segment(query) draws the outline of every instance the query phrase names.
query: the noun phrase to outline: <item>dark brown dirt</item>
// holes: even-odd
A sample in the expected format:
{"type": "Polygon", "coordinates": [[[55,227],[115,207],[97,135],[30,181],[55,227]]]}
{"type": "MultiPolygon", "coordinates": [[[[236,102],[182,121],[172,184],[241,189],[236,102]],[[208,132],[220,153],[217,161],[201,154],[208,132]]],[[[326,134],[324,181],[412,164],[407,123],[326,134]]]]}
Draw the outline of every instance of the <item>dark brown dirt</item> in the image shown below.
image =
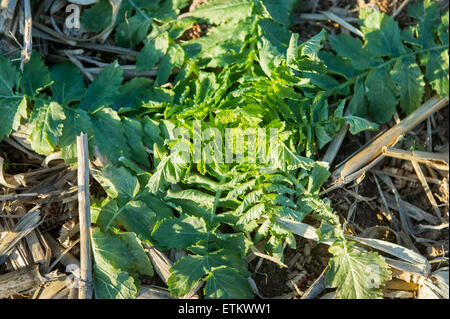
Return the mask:
{"type": "Polygon", "coordinates": [[[296,236],[297,249],[286,248],[284,262],[289,268],[282,267],[272,262],[265,260],[262,263],[260,268],[255,272],[258,259],[251,262],[248,269],[253,272],[252,278],[254,279],[261,295],[266,298],[283,297],[299,298],[314,281],[320,275],[327,265],[330,257],[328,250],[328,246],[296,236]],[[300,293],[292,286],[294,283],[300,293]]]}

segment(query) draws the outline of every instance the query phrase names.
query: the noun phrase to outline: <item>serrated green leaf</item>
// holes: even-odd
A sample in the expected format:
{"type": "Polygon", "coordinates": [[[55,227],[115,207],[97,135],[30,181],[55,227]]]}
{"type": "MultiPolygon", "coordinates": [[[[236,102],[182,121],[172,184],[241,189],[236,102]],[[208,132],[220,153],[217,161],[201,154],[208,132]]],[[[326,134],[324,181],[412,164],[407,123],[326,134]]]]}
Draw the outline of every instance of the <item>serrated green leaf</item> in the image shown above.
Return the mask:
{"type": "Polygon", "coordinates": [[[368,120],[367,119],[355,116],[346,116],[342,118],[349,124],[349,130],[351,134],[355,135],[363,131],[370,130],[377,130],[379,127],[379,125],[368,120]]]}
{"type": "Polygon", "coordinates": [[[240,255],[241,258],[245,258],[246,255],[252,244],[252,242],[242,233],[215,233],[214,236],[216,244],[221,248],[225,249],[225,251],[231,250],[240,255]]]}
{"type": "Polygon", "coordinates": [[[165,157],[158,165],[155,172],[152,176],[147,186],[152,193],[154,193],[169,184],[175,184],[179,182],[183,177],[185,173],[187,166],[187,162],[180,152],[175,150],[165,157]]]}
{"type": "Polygon", "coordinates": [[[145,134],[143,138],[144,142],[148,147],[153,148],[153,144],[155,143],[159,145],[159,146],[163,146],[164,142],[164,141],[161,136],[161,131],[157,123],[153,120],[147,117],[143,119],[144,131],[145,134]]]}
{"type": "Polygon", "coordinates": [[[376,65],[377,63],[376,59],[370,55],[368,51],[363,47],[363,43],[358,39],[346,34],[340,34],[338,35],[330,35],[329,38],[330,45],[332,46],[333,50],[337,52],[339,56],[349,59],[351,63],[356,70],[362,71],[376,65]]]}
{"type": "Polygon", "coordinates": [[[218,25],[223,23],[229,20],[243,20],[248,17],[252,14],[253,2],[252,0],[213,0],[201,5],[189,15],[191,16],[204,19],[208,21],[209,23],[218,25]]]}
{"type": "MultiPolygon", "coordinates": [[[[186,207],[182,210],[187,212],[185,213],[189,213],[189,210],[197,206],[203,208],[208,214],[208,216],[214,205],[214,196],[208,194],[194,189],[186,189],[188,190],[174,191],[168,190],[165,198],[183,207],[186,207]]],[[[193,212],[190,213],[193,214],[193,212]]]]}
{"type": "Polygon", "coordinates": [[[205,240],[208,237],[206,225],[203,219],[193,216],[186,215],[179,218],[172,218],[165,220],[157,226],[151,235],[162,245],[169,248],[173,248],[182,249],[193,245],[201,240],[205,240]]]}
{"type": "Polygon", "coordinates": [[[37,95],[40,91],[48,86],[52,83],[49,70],[45,65],[40,54],[34,51],[28,63],[24,67],[22,76],[20,82],[20,88],[23,93],[29,97],[33,97],[37,95]]]}
{"type": "Polygon", "coordinates": [[[11,61],[2,55],[0,55],[0,97],[2,98],[6,96],[14,96],[14,86],[17,90],[17,84],[19,83],[20,75],[19,71],[17,67],[11,63],[11,61]]]}
{"type": "MultiPolygon", "coordinates": [[[[303,219],[307,214],[298,210],[293,209],[288,207],[279,206],[275,206],[274,208],[273,206],[273,213],[277,216],[281,218],[284,218],[293,220],[299,222],[301,222],[303,219]]],[[[259,230],[260,231],[266,231],[264,228],[259,230]]]]}
{"type": "Polygon", "coordinates": [[[286,27],[290,27],[292,23],[291,18],[295,4],[299,2],[296,0],[261,0],[261,3],[269,15],[271,19],[285,26],[286,27]]]}
{"type": "Polygon", "coordinates": [[[104,265],[99,266],[96,262],[93,267],[94,279],[94,291],[96,299],[135,299],[138,293],[138,289],[136,285],[135,280],[128,272],[121,271],[113,267],[109,267],[104,265]]]}
{"type": "MultiPolygon", "coordinates": [[[[171,275],[168,281],[169,287],[173,295],[180,297],[188,293],[203,277],[207,275],[206,280],[219,268],[225,267],[234,271],[228,273],[228,279],[232,282],[243,278],[247,279],[249,275],[246,266],[239,255],[230,250],[221,249],[214,252],[204,255],[189,255],[183,258],[174,265],[171,270],[171,275]]],[[[248,292],[241,283],[239,285],[243,290],[238,291],[227,284],[223,284],[222,279],[218,278],[220,280],[209,283],[214,284],[220,294],[218,297],[223,298],[227,295],[232,295],[236,298],[248,298],[248,292]]],[[[205,248],[197,247],[199,252],[205,248]]],[[[212,291],[207,292],[212,293],[212,291]]]]}
{"type": "Polygon", "coordinates": [[[13,130],[17,130],[20,125],[20,120],[23,118],[27,118],[27,102],[25,97],[21,96],[12,96],[0,96],[0,114],[4,114],[3,115],[2,123],[0,127],[0,140],[9,135],[13,130]]]}
{"type": "Polygon", "coordinates": [[[118,90],[123,80],[122,76],[123,72],[116,60],[115,61],[103,69],[97,77],[88,87],[85,96],[78,107],[91,113],[94,113],[101,109],[109,106],[114,103],[118,90]]]}
{"type": "Polygon", "coordinates": [[[59,145],[61,149],[62,157],[67,164],[72,165],[77,165],[77,150],[76,137],[82,133],[87,134],[90,141],[93,141],[94,131],[93,126],[91,120],[89,116],[86,112],[81,109],[75,109],[67,107],[63,109],[66,117],[63,126],[63,132],[59,142],[59,145]]]}
{"type": "Polygon", "coordinates": [[[391,119],[395,111],[397,103],[396,93],[394,90],[395,87],[389,75],[387,68],[374,68],[368,75],[365,82],[366,90],[366,95],[370,103],[369,106],[369,110],[373,118],[377,122],[385,122],[391,119]]]}
{"type": "Polygon", "coordinates": [[[312,170],[307,188],[310,193],[315,193],[319,192],[320,188],[328,179],[330,175],[328,163],[324,162],[316,162],[316,166],[315,164],[312,170]]]}
{"type": "MultiPolygon", "coordinates": [[[[267,253],[271,256],[276,258],[282,261],[283,251],[283,244],[282,239],[276,236],[272,235],[269,239],[265,244],[265,249],[267,253]]],[[[272,224],[271,222],[271,229],[274,225],[273,222],[272,224]]]]}
{"type": "Polygon", "coordinates": [[[117,221],[128,231],[132,232],[136,234],[140,240],[145,241],[153,241],[151,234],[155,226],[156,222],[156,213],[151,209],[142,201],[135,200],[128,203],[119,210],[121,210],[117,215],[117,221]]]}
{"type": "Polygon", "coordinates": [[[94,144],[97,145],[101,153],[105,155],[109,161],[115,165],[119,165],[119,159],[122,155],[127,158],[131,158],[131,151],[128,146],[123,125],[120,118],[116,112],[109,108],[104,108],[94,114],[91,118],[94,130],[94,144]]]}
{"type": "Polygon", "coordinates": [[[142,124],[139,120],[128,117],[122,116],[122,121],[125,132],[125,135],[127,139],[127,145],[129,146],[133,160],[148,167],[149,166],[149,162],[145,147],[144,146],[142,141],[144,133],[144,130],[142,124]]]}
{"type": "Polygon", "coordinates": [[[440,51],[436,50],[431,50],[424,56],[423,63],[426,69],[425,74],[426,79],[430,82],[433,89],[442,97],[449,97],[449,51],[447,50],[440,51]]]}
{"type": "Polygon", "coordinates": [[[89,31],[94,32],[99,32],[111,24],[112,20],[112,7],[108,0],[101,0],[88,9],[84,10],[81,16],[81,23],[84,28],[89,31]]]}
{"type": "Polygon", "coordinates": [[[112,107],[115,110],[121,112],[138,109],[146,99],[146,93],[147,95],[149,90],[148,88],[151,82],[148,78],[136,77],[127,82],[119,88],[118,94],[112,107]]]}
{"type": "Polygon", "coordinates": [[[156,81],[156,85],[160,86],[164,84],[168,81],[174,67],[181,67],[184,61],[185,56],[184,51],[181,46],[176,44],[170,47],[167,52],[162,58],[158,69],[156,81]]]}
{"type": "Polygon", "coordinates": [[[38,100],[35,104],[31,117],[29,126],[30,132],[30,140],[32,148],[38,153],[43,155],[47,155],[53,152],[59,141],[59,139],[63,133],[63,123],[66,118],[62,106],[55,102],[50,102],[42,100],[38,100]]]}
{"type": "Polygon", "coordinates": [[[141,243],[135,233],[131,232],[124,233],[123,232],[119,234],[120,239],[125,242],[131,255],[133,258],[133,268],[140,273],[144,275],[150,276],[154,275],[153,267],[144,249],[143,248],[141,243]]]}
{"type": "Polygon", "coordinates": [[[440,14],[440,10],[438,5],[435,1],[427,0],[415,2],[408,6],[407,11],[408,15],[415,18],[419,20],[419,24],[416,26],[418,38],[418,42],[424,49],[430,48],[434,46],[435,32],[439,23],[440,14]]]}
{"type": "Polygon", "coordinates": [[[101,231],[105,233],[112,229],[117,228],[117,224],[116,219],[119,213],[119,209],[117,203],[117,201],[109,198],[100,203],[98,209],[98,213],[95,222],[93,218],[92,222],[96,224],[101,230],[101,231]]]}
{"type": "Polygon", "coordinates": [[[415,60],[413,57],[398,59],[390,73],[393,82],[395,83],[400,94],[400,106],[404,112],[408,115],[417,109],[422,104],[425,88],[425,82],[421,71],[415,60]]]}
{"type": "Polygon", "coordinates": [[[267,19],[263,19],[258,22],[258,24],[260,31],[260,37],[257,43],[259,51],[259,62],[266,75],[270,76],[273,69],[279,65],[285,58],[290,41],[290,35],[289,31],[279,24],[267,19]]]}
{"type": "Polygon", "coordinates": [[[77,68],[77,67],[72,64],[66,63],[53,66],[50,71],[51,75],[51,79],[53,83],[51,87],[53,95],[53,99],[62,105],[67,105],[71,102],[80,100],[84,97],[85,89],[83,79],[83,77],[77,68]]]}
{"type": "Polygon", "coordinates": [[[358,77],[355,83],[355,84],[353,92],[354,93],[352,98],[349,104],[350,109],[352,114],[363,117],[367,116],[369,111],[368,108],[368,104],[365,97],[366,90],[365,85],[365,79],[362,77],[358,77]]]}
{"type": "Polygon", "coordinates": [[[392,16],[387,15],[381,11],[375,10],[365,11],[363,9],[361,15],[364,16],[363,23],[361,30],[365,36],[365,48],[373,55],[378,57],[385,56],[399,56],[405,53],[404,47],[401,41],[401,34],[397,23],[392,16]]]}
{"type": "Polygon", "coordinates": [[[299,35],[298,33],[292,33],[291,36],[288,48],[286,54],[286,62],[288,66],[294,65],[297,58],[298,47],[299,35]]]}
{"type": "Polygon", "coordinates": [[[438,28],[438,33],[441,43],[448,46],[449,44],[449,12],[447,9],[447,11],[441,18],[441,22],[438,28]]]}
{"type": "Polygon", "coordinates": [[[263,203],[259,203],[248,209],[243,216],[239,219],[238,224],[242,224],[243,225],[247,224],[251,221],[257,219],[258,219],[262,216],[265,211],[265,206],[263,203]]]}
{"type": "Polygon", "coordinates": [[[256,179],[252,179],[252,180],[246,182],[239,185],[236,185],[227,195],[224,200],[228,200],[232,199],[245,195],[247,191],[253,188],[256,184],[256,179]]]}
{"type": "Polygon", "coordinates": [[[298,49],[301,56],[306,56],[313,60],[319,60],[318,53],[322,48],[322,42],[325,40],[327,33],[324,29],[322,31],[311,38],[307,41],[301,44],[298,49]]]}
{"type": "Polygon", "coordinates": [[[131,200],[136,197],[140,189],[139,183],[137,178],[130,173],[126,168],[122,167],[117,168],[113,165],[109,164],[102,171],[101,175],[95,176],[102,186],[107,194],[112,198],[118,200],[120,206],[131,200]]]}
{"type": "Polygon", "coordinates": [[[238,206],[236,210],[235,209],[236,214],[241,214],[253,204],[259,201],[263,194],[263,190],[261,189],[257,189],[259,190],[254,190],[248,193],[245,197],[241,204],[238,206]]]}
{"type": "Polygon", "coordinates": [[[318,54],[319,59],[323,61],[326,66],[329,73],[340,75],[347,79],[351,79],[356,75],[356,71],[353,67],[350,61],[343,58],[335,55],[326,51],[320,51],[318,54]]]}
{"type": "Polygon", "coordinates": [[[146,36],[152,20],[146,19],[142,14],[136,14],[129,18],[124,20],[116,29],[115,42],[120,46],[128,48],[133,49],[142,41],[144,40],[146,36]]]}
{"type": "Polygon", "coordinates": [[[156,219],[159,220],[167,218],[173,217],[173,212],[171,208],[170,208],[168,204],[158,197],[154,195],[144,191],[142,194],[143,195],[139,198],[144,202],[145,202],[147,206],[155,212],[157,212],[157,214],[156,219]]]}
{"type": "Polygon", "coordinates": [[[237,270],[231,268],[223,267],[218,267],[213,270],[210,275],[206,278],[205,295],[206,299],[237,299],[235,298],[243,299],[252,298],[253,295],[248,279],[240,274],[237,270]]]}
{"type": "Polygon", "coordinates": [[[138,290],[134,279],[128,271],[133,268],[133,261],[132,257],[128,251],[126,244],[114,235],[102,233],[98,228],[93,228],[91,238],[94,263],[94,291],[97,299],[133,299],[137,296],[138,290]]]}
{"type": "Polygon", "coordinates": [[[171,293],[175,296],[181,297],[185,295],[207,274],[207,270],[205,268],[205,259],[203,256],[195,255],[191,255],[184,257],[179,261],[175,263],[171,269],[171,275],[168,280],[168,283],[171,293]]]}
{"type": "Polygon", "coordinates": [[[154,67],[156,63],[158,63],[161,58],[166,54],[169,47],[169,37],[167,32],[163,32],[157,36],[153,39],[148,39],[144,47],[137,56],[136,68],[138,71],[142,71],[149,70],[154,67]]]}
{"type": "Polygon", "coordinates": [[[329,250],[333,255],[330,261],[330,268],[326,276],[327,283],[333,287],[338,287],[336,297],[342,299],[372,299],[381,298],[383,294],[379,288],[385,284],[391,278],[391,273],[387,264],[381,256],[374,252],[362,252],[354,248],[354,243],[349,242],[345,243],[338,242],[331,246],[329,250]]]}
{"type": "Polygon", "coordinates": [[[91,137],[93,136],[93,126],[90,118],[88,114],[83,110],[79,109],[67,108],[63,108],[65,116],[63,131],[60,141],[60,145],[63,147],[68,146],[76,142],[76,136],[78,136],[82,133],[84,133],[91,137]]]}

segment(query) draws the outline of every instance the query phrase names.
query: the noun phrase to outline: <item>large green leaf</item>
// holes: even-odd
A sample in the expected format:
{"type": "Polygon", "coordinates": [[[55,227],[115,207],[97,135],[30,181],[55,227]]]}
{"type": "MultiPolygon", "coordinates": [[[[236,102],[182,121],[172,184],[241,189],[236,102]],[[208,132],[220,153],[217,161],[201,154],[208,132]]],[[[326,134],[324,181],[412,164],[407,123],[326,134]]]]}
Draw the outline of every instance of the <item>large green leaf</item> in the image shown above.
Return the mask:
{"type": "Polygon", "coordinates": [[[395,64],[391,72],[392,81],[395,83],[400,94],[400,106],[406,114],[410,114],[421,105],[425,89],[425,82],[421,71],[414,58],[412,56],[407,58],[399,59],[395,64]]]}
{"type": "Polygon", "coordinates": [[[200,6],[190,14],[191,16],[205,19],[212,24],[220,24],[233,19],[239,20],[243,20],[251,15],[254,1],[250,0],[212,0],[200,6]]]}
{"type": "Polygon", "coordinates": [[[53,152],[59,141],[59,139],[63,133],[63,124],[66,117],[62,106],[56,102],[52,102],[41,100],[37,100],[32,113],[29,126],[30,132],[30,139],[31,145],[36,152],[40,154],[47,155],[53,152]]]}
{"type": "Polygon", "coordinates": [[[171,275],[168,280],[168,282],[171,292],[173,295],[181,297],[185,295],[207,274],[207,270],[205,266],[206,259],[202,256],[196,255],[190,255],[185,257],[184,257],[174,265],[171,269],[171,275]]]}
{"type": "Polygon", "coordinates": [[[53,93],[53,97],[56,101],[62,105],[66,105],[74,101],[78,101],[82,99],[84,95],[85,91],[83,77],[77,68],[77,67],[72,64],[66,63],[56,65],[51,68],[51,78],[53,82],[51,88],[53,93]]]}
{"type": "Polygon", "coordinates": [[[0,140],[9,135],[12,130],[16,130],[20,125],[20,120],[23,118],[27,118],[27,102],[25,97],[21,96],[16,96],[13,95],[9,96],[0,96],[0,112],[3,116],[1,121],[0,132],[0,140]]]}
{"type": "Polygon", "coordinates": [[[426,70],[425,75],[426,79],[430,82],[433,89],[442,97],[449,97],[449,53],[448,49],[440,51],[438,50],[429,51],[423,60],[426,70]]]}
{"type": "Polygon", "coordinates": [[[49,70],[45,65],[40,54],[34,50],[29,62],[24,66],[23,73],[20,82],[20,88],[23,93],[30,97],[36,96],[40,91],[48,86],[52,83],[49,70]]]}
{"type": "Polygon", "coordinates": [[[355,69],[360,71],[365,70],[370,67],[376,65],[376,59],[370,55],[366,48],[363,48],[363,44],[360,40],[349,35],[343,34],[329,36],[329,41],[333,50],[337,52],[339,56],[349,59],[351,63],[355,69]]]}
{"type": "Polygon", "coordinates": [[[0,127],[0,140],[9,135],[13,129],[14,130],[19,128],[21,118],[27,118],[27,103],[25,97],[15,94],[20,77],[17,67],[12,64],[10,60],[1,55],[0,56],[0,113],[3,116],[0,127]]]}
{"type": "Polygon", "coordinates": [[[144,47],[139,53],[137,57],[136,68],[138,71],[142,71],[149,70],[155,66],[159,61],[166,53],[169,47],[169,36],[167,32],[162,32],[164,33],[159,34],[153,38],[148,38],[144,47]]]}
{"type": "Polygon", "coordinates": [[[92,140],[94,135],[93,125],[89,116],[86,111],[80,109],[76,109],[68,107],[64,108],[65,119],[63,125],[63,130],[62,135],[60,139],[59,145],[62,150],[62,156],[66,163],[71,164],[75,164],[77,161],[77,152],[76,137],[82,133],[87,134],[89,139],[92,140]]]}
{"type": "Polygon", "coordinates": [[[122,116],[122,121],[126,136],[127,140],[127,145],[129,146],[132,156],[135,161],[148,167],[149,163],[148,156],[142,140],[143,139],[144,131],[142,123],[138,120],[133,118],[122,116]]]}
{"type": "Polygon", "coordinates": [[[94,130],[94,143],[99,149],[102,154],[106,156],[109,161],[115,165],[119,165],[119,159],[122,155],[127,158],[132,158],[131,150],[128,146],[124,128],[120,118],[116,112],[109,108],[104,108],[94,114],[91,118],[94,130]]]}
{"type": "Polygon", "coordinates": [[[418,42],[422,47],[427,49],[433,47],[434,45],[435,32],[439,24],[440,10],[437,2],[430,0],[424,0],[411,3],[407,9],[408,15],[415,18],[419,20],[419,24],[416,26],[418,37],[418,42]]]}
{"type": "Polygon", "coordinates": [[[253,294],[250,288],[248,279],[243,276],[236,270],[232,268],[224,267],[219,267],[214,269],[206,279],[205,293],[205,297],[209,299],[237,299],[253,298],[253,294]]]}
{"type": "Polygon", "coordinates": [[[143,241],[153,241],[151,235],[157,220],[156,219],[156,213],[151,209],[142,201],[130,201],[125,206],[120,209],[121,211],[117,216],[117,221],[128,231],[136,233],[139,239],[143,241]]]}
{"type": "Polygon", "coordinates": [[[97,111],[114,103],[118,90],[123,80],[122,76],[123,72],[116,60],[115,61],[103,69],[98,76],[89,86],[84,97],[79,106],[79,108],[83,109],[91,113],[97,112],[97,111]]]}
{"type": "Polygon", "coordinates": [[[291,16],[293,12],[295,4],[299,2],[298,0],[261,0],[261,3],[269,15],[271,19],[277,22],[286,26],[286,27],[290,27],[292,23],[291,16]]]}
{"type": "Polygon", "coordinates": [[[298,47],[299,53],[302,56],[306,56],[313,60],[319,60],[318,54],[319,52],[322,48],[322,44],[325,39],[327,34],[325,30],[322,30],[321,32],[317,34],[307,41],[303,43],[298,47]]]}
{"type": "Polygon", "coordinates": [[[391,273],[388,266],[383,257],[374,252],[362,252],[354,248],[355,243],[351,242],[337,242],[330,247],[330,251],[333,255],[330,261],[330,268],[327,274],[327,283],[333,287],[338,287],[336,297],[342,299],[370,299],[381,298],[383,295],[380,289],[391,277],[391,273]]]}
{"type": "Polygon", "coordinates": [[[197,190],[191,189],[179,191],[173,191],[169,190],[166,195],[165,199],[173,203],[178,207],[180,207],[182,212],[188,214],[204,218],[207,220],[211,220],[211,215],[214,204],[214,196],[197,190]]]}
{"type": "Polygon", "coordinates": [[[358,77],[355,83],[354,89],[353,91],[354,93],[349,105],[351,111],[354,115],[363,117],[368,115],[368,104],[366,100],[365,94],[366,92],[365,83],[365,79],[362,77],[358,77]]]}
{"type": "Polygon", "coordinates": [[[399,56],[405,53],[404,47],[400,37],[401,33],[397,23],[392,16],[387,15],[380,11],[376,10],[366,11],[363,9],[361,15],[364,16],[363,25],[360,27],[365,36],[365,48],[373,55],[378,57],[387,56],[399,56]]]}
{"type": "Polygon", "coordinates": [[[140,14],[136,14],[122,22],[116,29],[115,42],[120,46],[129,48],[134,49],[139,43],[145,39],[147,32],[152,21],[140,14]]]}
{"type": "Polygon", "coordinates": [[[117,168],[113,165],[107,165],[103,170],[101,175],[96,177],[101,184],[104,189],[109,196],[114,199],[118,199],[119,205],[122,205],[136,197],[140,189],[139,183],[137,177],[133,176],[126,168],[122,167],[117,168]]]}
{"type": "Polygon", "coordinates": [[[98,228],[93,228],[91,238],[94,262],[93,272],[94,278],[94,290],[96,299],[133,299],[137,296],[138,290],[135,280],[128,271],[132,269],[133,265],[133,258],[124,242],[114,235],[102,233],[98,228]]]}
{"type": "Polygon", "coordinates": [[[259,61],[262,68],[267,75],[270,76],[274,68],[281,64],[284,59],[285,58],[290,41],[290,34],[288,30],[283,27],[283,26],[268,19],[263,19],[259,21],[260,37],[258,41],[259,57],[259,61]]]}
{"type": "Polygon", "coordinates": [[[397,103],[397,99],[394,85],[389,75],[387,68],[374,68],[368,75],[365,83],[366,91],[366,95],[370,103],[369,110],[375,121],[380,122],[385,122],[391,119],[395,111],[397,103]]]}
{"type": "Polygon", "coordinates": [[[207,284],[205,288],[205,294],[210,298],[250,298],[252,295],[248,281],[249,272],[247,272],[245,263],[233,251],[221,249],[205,255],[189,255],[184,257],[173,266],[171,270],[171,275],[168,281],[169,287],[175,296],[181,297],[187,294],[203,277],[207,284]],[[226,272],[222,269],[230,269],[226,272]]]}
{"type": "Polygon", "coordinates": [[[151,263],[145,251],[142,246],[141,242],[138,238],[135,233],[131,232],[123,232],[119,234],[120,239],[125,242],[133,258],[133,268],[140,273],[149,276],[153,276],[154,274],[153,268],[151,263]]]}
{"type": "Polygon", "coordinates": [[[158,69],[156,81],[156,85],[160,86],[164,84],[168,81],[174,67],[180,68],[183,64],[185,55],[184,51],[181,46],[176,44],[170,47],[167,52],[162,58],[158,69]]]}
{"type": "Polygon", "coordinates": [[[147,186],[151,192],[155,193],[162,188],[169,184],[175,184],[179,182],[183,177],[188,164],[180,151],[174,150],[170,154],[165,156],[160,162],[157,167],[155,172],[150,179],[147,186]]]}
{"type": "Polygon", "coordinates": [[[206,225],[203,219],[193,216],[183,216],[179,218],[172,218],[165,220],[156,227],[152,235],[160,244],[166,247],[182,249],[190,246],[201,240],[206,239],[208,235],[207,232],[206,225]]]}
{"type": "Polygon", "coordinates": [[[93,6],[83,11],[83,13],[81,16],[81,23],[83,27],[87,30],[94,32],[99,32],[106,27],[111,24],[112,14],[112,7],[108,0],[101,0],[93,5],[93,6]]]}
{"type": "Polygon", "coordinates": [[[251,221],[257,219],[261,217],[265,211],[265,206],[263,203],[259,203],[248,209],[243,216],[239,219],[238,224],[243,224],[243,225],[247,224],[251,221]]]}
{"type": "Polygon", "coordinates": [[[20,77],[19,71],[16,66],[11,63],[11,61],[2,55],[0,55],[0,97],[13,96],[14,94],[14,88],[17,87],[20,77]]]}

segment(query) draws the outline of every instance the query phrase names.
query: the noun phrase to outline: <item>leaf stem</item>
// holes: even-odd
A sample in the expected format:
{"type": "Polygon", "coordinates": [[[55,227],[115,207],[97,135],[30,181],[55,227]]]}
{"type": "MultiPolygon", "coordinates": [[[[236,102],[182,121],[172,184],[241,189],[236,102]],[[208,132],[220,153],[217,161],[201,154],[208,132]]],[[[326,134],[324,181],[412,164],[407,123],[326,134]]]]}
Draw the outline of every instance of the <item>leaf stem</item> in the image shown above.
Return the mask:
{"type": "Polygon", "coordinates": [[[342,89],[355,83],[357,81],[356,80],[369,74],[372,70],[376,69],[380,69],[388,65],[401,59],[427,52],[428,51],[436,51],[448,49],[450,47],[447,45],[442,45],[426,49],[422,49],[418,51],[411,52],[407,54],[396,57],[378,65],[358,75],[357,75],[350,79],[346,81],[340,85],[329,91],[327,95],[329,96],[333,94],[337,91],[342,89]]]}

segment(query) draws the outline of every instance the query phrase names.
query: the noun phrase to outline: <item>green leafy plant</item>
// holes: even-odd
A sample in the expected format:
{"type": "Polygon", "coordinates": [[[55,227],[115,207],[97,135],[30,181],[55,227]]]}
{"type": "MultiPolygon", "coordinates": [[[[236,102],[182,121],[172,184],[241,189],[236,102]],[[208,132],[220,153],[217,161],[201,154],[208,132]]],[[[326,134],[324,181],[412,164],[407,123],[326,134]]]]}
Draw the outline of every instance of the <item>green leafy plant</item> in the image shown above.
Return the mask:
{"type": "Polygon", "coordinates": [[[361,30],[364,35],[363,41],[344,34],[330,36],[329,40],[332,48],[337,54],[323,52],[319,55],[327,65],[328,73],[342,77],[345,81],[335,86],[323,87],[337,94],[345,93],[348,86],[353,85],[353,97],[350,103],[350,107],[353,114],[363,117],[369,115],[377,122],[385,122],[391,119],[396,109],[398,100],[401,110],[408,114],[417,109],[422,103],[427,86],[442,97],[449,97],[448,54],[448,11],[444,16],[440,17],[440,10],[436,2],[428,0],[421,2],[416,2],[408,6],[408,14],[417,20],[418,24],[401,31],[396,21],[390,16],[375,10],[364,10],[360,11],[361,25],[361,30]]]}
{"type": "MultiPolygon", "coordinates": [[[[31,144],[36,153],[47,155],[59,149],[68,164],[76,164],[76,136],[85,131],[90,137],[91,154],[100,153],[108,160],[107,166],[92,172],[108,196],[92,201],[95,298],[134,298],[139,291],[139,275],[151,276],[154,272],[141,244],[146,243],[161,249],[183,249],[187,254],[173,265],[168,283],[172,295],[183,297],[201,281],[205,281],[204,294],[206,298],[249,298],[253,296],[245,257],[260,242],[270,257],[283,261],[285,246],[295,247],[295,238],[283,221],[302,222],[306,215],[322,223],[317,234],[320,242],[332,242],[328,285],[336,287],[338,298],[378,298],[382,296],[380,288],[390,277],[390,271],[383,257],[374,252],[362,251],[344,235],[344,229],[327,199],[321,199],[318,192],[329,176],[327,164],[317,160],[317,151],[329,143],[345,123],[349,123],[352,135],[378,126],[362,116],[368,115],[377,121],[386,121],[391,117],[399,95],[401,108],[406,112],[413,110],[424,96],[424,88],[432,89],[442,96],[448,96],[448,55],[448,40],[444,39],[449,16],[436,17],[434,4],[427,1],[413,5],[409,13],[420,21],[417,25],[401,32],[393,19],[377,11],[365,11],[361,14],[364,42],[348,36],[332,36],[329,41],[337,55],[322,49],[327,36],[324,30],[304,43],[298,43],[298,35],[289,31],[290,14],[295,1],[243,0],[214,0],[177,19],[181,8],[187,7],[188,1],[135,1],[123,1],[115,20],[116,42],[131,49],[143,45],[137,59],[137,67],[143,71],[158,65],[156,81],[137,77],[124,84],[122,71],[117,62],[110,63],[86,89],[82,77],[75,67],[67,63],[47,68],[36,51],[22,73],[7,59],[0,56],[0,111],[6,115],[0,128],[0,139],[8,135],[28,119],[31,144]],[[206,36],[187,41],[181,40],[183,33],[195,23],[206,22],[212,27],[206,36]],[[212,151],[223,150],[223,143],[231,145],[231,162],[212,156],[212,151]],[[252,141],[247,130],[276,132],[275,138],[257,137],[252,141]],[[345,99],[353,92],[350,107],[355,115],[344,116],[345,99]],[[423,34],[429,22],[433,21],[432,36],[423,34]],[[387,99],[379,102],[372,92],[381,92],[387,99]],[[170,80],[173,86],[169,89],[160,87],[170,80]],[[366,96],[370,102],[368,110],[364,109],[366,96]]],[[[98,32],[112,23],[109,1],[99,2],[85,11],[82,20],[86,28],[98,32]]]]}

